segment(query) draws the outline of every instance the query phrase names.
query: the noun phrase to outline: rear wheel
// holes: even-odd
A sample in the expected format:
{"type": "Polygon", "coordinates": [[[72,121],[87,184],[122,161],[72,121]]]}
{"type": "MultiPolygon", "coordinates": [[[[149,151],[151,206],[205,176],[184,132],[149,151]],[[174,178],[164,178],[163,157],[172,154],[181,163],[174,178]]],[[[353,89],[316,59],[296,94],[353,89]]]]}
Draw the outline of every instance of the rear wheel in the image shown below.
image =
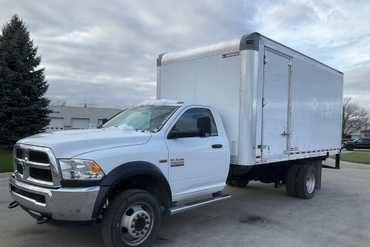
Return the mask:
{"type": "Polygon", "coordinates": [[[104,242],[107,246],[113,247],[138,246],[148,246],[152,244],[156,237],[161,222],[160,205],[157,199],[149,193],[143,190],[132,189],[121,193],[115,198],[113,200],[107,210],[106,214],[104,215],[102,227],[102,234],[104,242]]]}
{"type": "Polygon", "coordinates": [[[303,165],[298,174],[297,186],[296,190],[297,192],[297,196],[304,199],[310,199],[314,196],[316,189],[317,185],[316,176],[316,171],[314,166],[312,165],[303,165]]]}

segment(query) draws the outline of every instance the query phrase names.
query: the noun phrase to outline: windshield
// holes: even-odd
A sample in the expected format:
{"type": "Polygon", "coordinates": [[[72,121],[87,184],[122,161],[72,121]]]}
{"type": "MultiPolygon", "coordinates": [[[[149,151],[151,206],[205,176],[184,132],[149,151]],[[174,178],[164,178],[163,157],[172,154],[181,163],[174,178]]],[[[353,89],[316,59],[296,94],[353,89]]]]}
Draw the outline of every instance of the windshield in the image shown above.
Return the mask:
{"type": "Polygon", "coordinates": [[[143,106],[139,106],[132,108],[127,109],[114,117],[102,126],[103,128],[114,127],[118,127],[124,129],[140,131],[146,131],[155,132],[159,131],[169,118],[176,110],[179,106],[162,106],[147,105],[143,106]]]}

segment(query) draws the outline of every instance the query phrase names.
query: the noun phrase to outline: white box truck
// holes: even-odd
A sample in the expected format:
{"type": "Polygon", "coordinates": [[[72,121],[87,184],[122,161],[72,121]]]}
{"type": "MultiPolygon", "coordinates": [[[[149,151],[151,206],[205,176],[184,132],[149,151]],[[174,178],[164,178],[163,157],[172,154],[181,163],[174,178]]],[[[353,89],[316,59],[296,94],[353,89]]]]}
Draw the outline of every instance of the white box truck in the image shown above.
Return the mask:
{"type": "Polygon", "coordinates": [[[157,100],[149,101],[127,109],[112,118],[99,129],[89,130],[72,130],[38,134],[18,141],[14,148],[14,172],[10,178],[10,193],[14,200],[8,207],[13,208],[19,205],[41,224],[49,220],[78,221],[101,221],[103,241],[109,246],[146,246],[154,241],[164,215],[173,214],[228,198],[223,192],[226,184],[244,187],[251,179],[278,185],[285,184],[289,195],[307,199],[312,198],[321,184],[322,161],[330,155],[336,155],[338,168],[341,143],[343,73],[257,33],[252,33],[237,40],[185,51],[161,54],[157,60],[157,100]]]}

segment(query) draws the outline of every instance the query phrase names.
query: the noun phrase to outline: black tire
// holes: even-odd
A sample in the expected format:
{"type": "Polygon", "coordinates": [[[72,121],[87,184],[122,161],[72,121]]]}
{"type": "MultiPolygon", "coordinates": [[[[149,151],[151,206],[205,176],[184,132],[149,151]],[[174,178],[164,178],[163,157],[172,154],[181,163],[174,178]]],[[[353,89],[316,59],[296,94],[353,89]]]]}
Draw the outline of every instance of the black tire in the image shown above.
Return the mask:
{"type": "Polygon", "coordinates": [[[287,172],[285,181],[286,185],[286,190],[288,195],[291,196],[296,197],[297,195],[297,179],[299,171],[300,166],[298,165],[292,165],[288,170],[287,172]]]}
{"type": "Polygon", "coordinates": [[[343,147],[345,148],[344,149],[348,150],[349,151],[353,151],[354,147],[351,145],[347,145],[343,147]]]}
{"type": "Polygon", "coordinates": [[[311,165],[303,165],[299,171],[297,179],[297,188],[296,186],[297,197],[305,199],[310,199],[314,197],[317,186],[317,182],[316,171],[315,166],[311,165]],[[310,180],[310,182],[307,181],[310,180]]]}
{"type": "Polygon", "coordinates": [[[106,246],[113,247],[140,246],[138,247],[150,246],[156,239],[161,222],[160,204],[156,197],[155,197],[146,191],[135,189],[130,189],[119,194],[113,199],[104,215],[102,225],[102,234],[103,240],[106,246]],[[144,235],[140,241],[131,236],[132,231],[144,235]],[[123,217],[127,217],[130,227],[126,228],[121,223],[123,217]],[[134,209],[138,211],[133,211],[130,216],[128,212],[134,209]],[[142,211],[144,211],[148,214],[143,214],[142,211]],[[137,214],[137,218],[133,217],[137,214]],[[131,229],[131,234],[129,229],[131,229]]]}

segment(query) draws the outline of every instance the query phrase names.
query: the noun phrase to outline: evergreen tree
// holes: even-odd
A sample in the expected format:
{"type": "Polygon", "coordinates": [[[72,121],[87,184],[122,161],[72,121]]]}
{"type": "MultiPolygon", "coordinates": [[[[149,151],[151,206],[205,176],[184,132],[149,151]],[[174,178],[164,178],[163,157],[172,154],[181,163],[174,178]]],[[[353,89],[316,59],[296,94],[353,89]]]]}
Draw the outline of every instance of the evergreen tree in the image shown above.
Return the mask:
{"type": "Polygon", "coordinates": [[[44,69],[38,67],[40,63],[41,59],[37,54],[37,48],[33,46],[33,42],[30,38],[29,33],[23,21],[15,14],[8,23],[4,26],[0,35],[0,147],[11,148],[16,141],[24,137],[41,132],[49,122],[48,115],[49,111],[48,108],[49,100],[43,97],[48,87],[44,74],[44,69]]]}

